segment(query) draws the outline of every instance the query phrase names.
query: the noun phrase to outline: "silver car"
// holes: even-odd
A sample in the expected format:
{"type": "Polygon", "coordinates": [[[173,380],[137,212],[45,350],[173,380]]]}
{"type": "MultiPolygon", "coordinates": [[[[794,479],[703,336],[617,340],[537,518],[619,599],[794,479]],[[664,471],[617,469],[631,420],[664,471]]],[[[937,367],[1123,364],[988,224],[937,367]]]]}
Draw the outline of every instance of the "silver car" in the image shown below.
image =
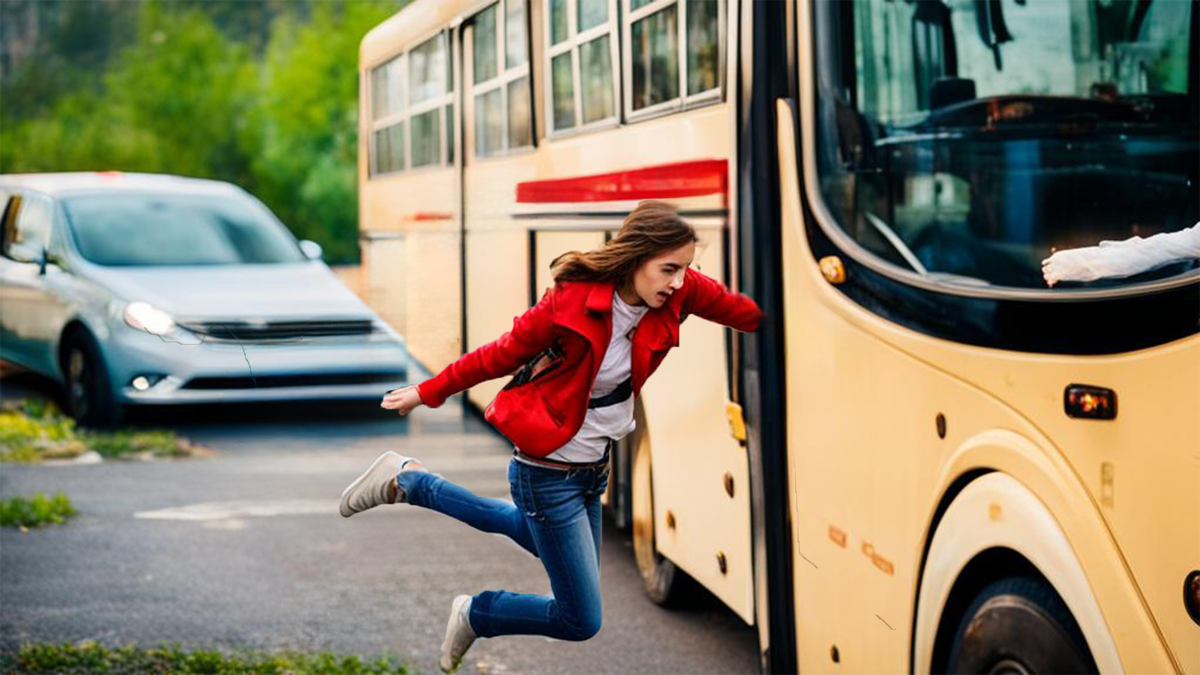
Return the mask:
{"type": "Polygon", "coordinates": [[[321,259],[320,245],[296,239],[263,204],[242,189],[224,182],[168,176],[104,173],[0,175],[3,233],[0,263],[0,359],[52,378],[65,388],[69,412],[84,424],[107,427],[120,422],[126,406],[298,399],[373,398],[406,383],[407,357],[402,338],[356,297],[321,259]]]}

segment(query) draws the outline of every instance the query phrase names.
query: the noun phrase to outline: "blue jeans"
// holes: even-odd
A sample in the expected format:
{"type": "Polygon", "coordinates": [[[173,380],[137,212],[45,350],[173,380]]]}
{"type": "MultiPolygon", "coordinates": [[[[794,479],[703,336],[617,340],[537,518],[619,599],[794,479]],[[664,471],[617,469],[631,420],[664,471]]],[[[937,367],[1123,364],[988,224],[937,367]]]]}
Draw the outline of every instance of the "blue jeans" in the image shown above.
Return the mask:
{"type": "Polygon", "coordinates": [[[398,481],[410,504],[436,510],[483,531],[506,535],[542,561],[551,582],[552,596],[495,591],[485,591],[473,597],[468,622],[479,637],[506,635],[540,635],[577,642],[594,636],[601,627],[601,601],[599,585],[599,558],[601,543],[601,497],[607,485],[609,468],[561,470],[524,464],[515,460],[510,461],[508,475],[513,501],[478,496],[436,474],[413,471],[400,472],[398,481]]]}

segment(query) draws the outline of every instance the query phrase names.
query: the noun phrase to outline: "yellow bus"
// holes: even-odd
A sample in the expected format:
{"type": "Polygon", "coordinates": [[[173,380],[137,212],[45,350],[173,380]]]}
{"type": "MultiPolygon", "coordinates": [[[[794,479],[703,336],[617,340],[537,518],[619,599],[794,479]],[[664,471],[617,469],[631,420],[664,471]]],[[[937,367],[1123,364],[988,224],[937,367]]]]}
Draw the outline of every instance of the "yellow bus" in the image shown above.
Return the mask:
{"type": "MultiPolygon", "coordinates": [[[[698,269],[755,298],[769,315],[758,333],[741,335],[706,322],[686,322],[678,348],[637,400],[637,429],[617,449],[607,502],[616,525],[629,528],[647,593],[668,606],[703,586],[757,631],[764,672],[1200,672],[1200,266],[1180,261],[1133,277],[1045,288],[1039,262],[1053,250],[1182,229],[1200,220],[1197,2],[1185,1],[874,0],[759,2],[732,0],[417,0],[365,36],[360,52],[359,195],[365,286],[369,304],[406,337],[411,356],[433,372],[499,335],[550,286],[549,261],[605,242],[641,198],[670,200],[699,231],[698,269]]],[[[503,383],[492,381],[465,394],[468,406],[485,407],[503,383]]]]}

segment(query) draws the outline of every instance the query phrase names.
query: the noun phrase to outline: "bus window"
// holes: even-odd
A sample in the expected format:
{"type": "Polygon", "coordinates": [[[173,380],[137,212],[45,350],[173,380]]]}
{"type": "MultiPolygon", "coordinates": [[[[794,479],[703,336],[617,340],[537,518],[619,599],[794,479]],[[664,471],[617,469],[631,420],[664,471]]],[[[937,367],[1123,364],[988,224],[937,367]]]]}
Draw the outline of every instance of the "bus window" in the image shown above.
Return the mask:
{"type": "MultiPolygon", "coordinates": [[[[817,9],[819,82],[818,153],[822,192],[838,224],[867,252],[910,274],[948,285],[1045,289],[1039,262],[1057,248],[1070,248],[1182,229],[1200,220],[1196,92],[1187,90],[1187,73],[1198,47],[1188,41],[1194,3],[1164,1],[1148,3],[1031,3],[922,0],[912,3],[863,0],[853,3],[822,3],[817,9]]],[[[1195,272],[1196,264],[1187,261],[1125,279],[1094,281],[1085,288],[1114,287],[1195,272]]]]}
{"type": "Polygon", "coordinates": [[[681,109],[694,99],[713,100],[719,99],[720,29],[720,6],[718,0],[626,0],[628,4],[625,23],[628,66],[625,71],[627,89],[630,93],[626,106],[626,116],[635,118],[660,112],[681,109]],[[680,64],[680,43],[687,58],[680,64]]]}
{"type": "Polygon", "coordinates": [[[452,148],[441,143],[442,134],[451,130],[443,128],[443,123],[447,118],[441,109],[451,104],[452,98],[450,85],[447,34],[442,32],[411,50],[408,56],[410,71],[410,140],[411,166],[415,168],[448,163],[443,151],[452,148]]]}
{"type": "Polygon", "coordinates": [[[720,18],[718,0],[687,0],[684,4],[686,15],[686,44],[687,62],[686,66],[687,94],[692,96],[715,90],[719,85],[718,75],[721,62],[719,44],[719,22],[720,18]]]}
{"type": "Polygon", "coordinates": [[[405,68],[401,57],[396,57],[370,71],[369,88],[371,119],[370,162],[371,176],[404,170],[405,164],[404,129],[404,114],[405,68]]]}
{"type": "Polygon", "coordinates": [[[676,5],[670,5],[644,17],[631,21],[632,81],[631,93],[633,110],[638,110],[676,99],[679,95],[678,41],[679,29],[676,5]]]}
{"type": "Polygon", "coordinates": [[[526,24],[526,0],[502,0],[477,14],[474,19],[472,38],[473,93],[475,108],[475,155],[482,157],[532,145],[532,105],[529,86],[528,43],[526,24]]]}
{"type": "Polygon", "coordinates": [[[608,124],[616,121],[616,80],[613,74],[616,57],[615,19],[616,13],[615,0],[550,0],[545,29],[550,44],[546,50],[548,81],[547,104],[552,134],[585,126],[608,124]]]}

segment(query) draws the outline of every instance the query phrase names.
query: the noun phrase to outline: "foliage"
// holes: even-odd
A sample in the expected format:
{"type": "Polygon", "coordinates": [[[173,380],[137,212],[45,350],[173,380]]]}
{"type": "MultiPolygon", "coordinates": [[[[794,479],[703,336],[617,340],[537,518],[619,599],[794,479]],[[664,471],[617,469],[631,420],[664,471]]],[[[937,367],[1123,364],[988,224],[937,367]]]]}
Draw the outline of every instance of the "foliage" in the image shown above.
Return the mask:
{"type": "Polygon", "coordinates": [[[109,432],[77,429],[73,420],[65,415],[51,402],[27,397],[9,409],[0,411],[0,462],[37,462],[46,459],[71,458],[92,450],[107,458],[141,457],[179,457],[195,454],[201,450],[169,430],[140,430],[122,429],[109,432]]]}
{"type": "Polygon", "coordinates": [[[313,675],[365,675],[406,674],[406,668],[382,657],[370,662],[364,661],[355,656],[338,656],[329,652],[314,653],[282,652],[276,653],[250,652],[224,653],[214,650],[187,651],[176,644],[143,649],[132,645],[112,648],[89,642],[78,645],[30,644],[23,645],[16,656],[0,657],[0,672],[45,673],[120,673],[133,675],[146,673],[213,674],[237,673],[313,675]]]}
{"type": "Polygon", "coordinates": [[[25,528],[60,523],[77,512],[66,495],[59,493],[51,498],[42,493],[37,493],[31,498],[16,497],[6,500],[0,500],[0,526],[25,528]]]}
{"type": "Polygon", "coordinates": [[[114,170],[167,173],[232,181],[262,199],[298,237],[321,243],[328,263],[357,263],[357,50],[364,34],[406,4],[406,0],[377,0],[221,2],[146,0],[136,3],[42,2],[42,21],[53,23],[37,52],[0,82],[0,172],[114,170]]]}
{"type": "Polygon", "coordinates": [[[0,411],[0,461],[15,462],[36,462],[49,458],[73,457],[87,451],[86,445],[77,437],[73,420],[59,412],[53,404],[41,399],[26,398],[10,409],[0,411]]]}

